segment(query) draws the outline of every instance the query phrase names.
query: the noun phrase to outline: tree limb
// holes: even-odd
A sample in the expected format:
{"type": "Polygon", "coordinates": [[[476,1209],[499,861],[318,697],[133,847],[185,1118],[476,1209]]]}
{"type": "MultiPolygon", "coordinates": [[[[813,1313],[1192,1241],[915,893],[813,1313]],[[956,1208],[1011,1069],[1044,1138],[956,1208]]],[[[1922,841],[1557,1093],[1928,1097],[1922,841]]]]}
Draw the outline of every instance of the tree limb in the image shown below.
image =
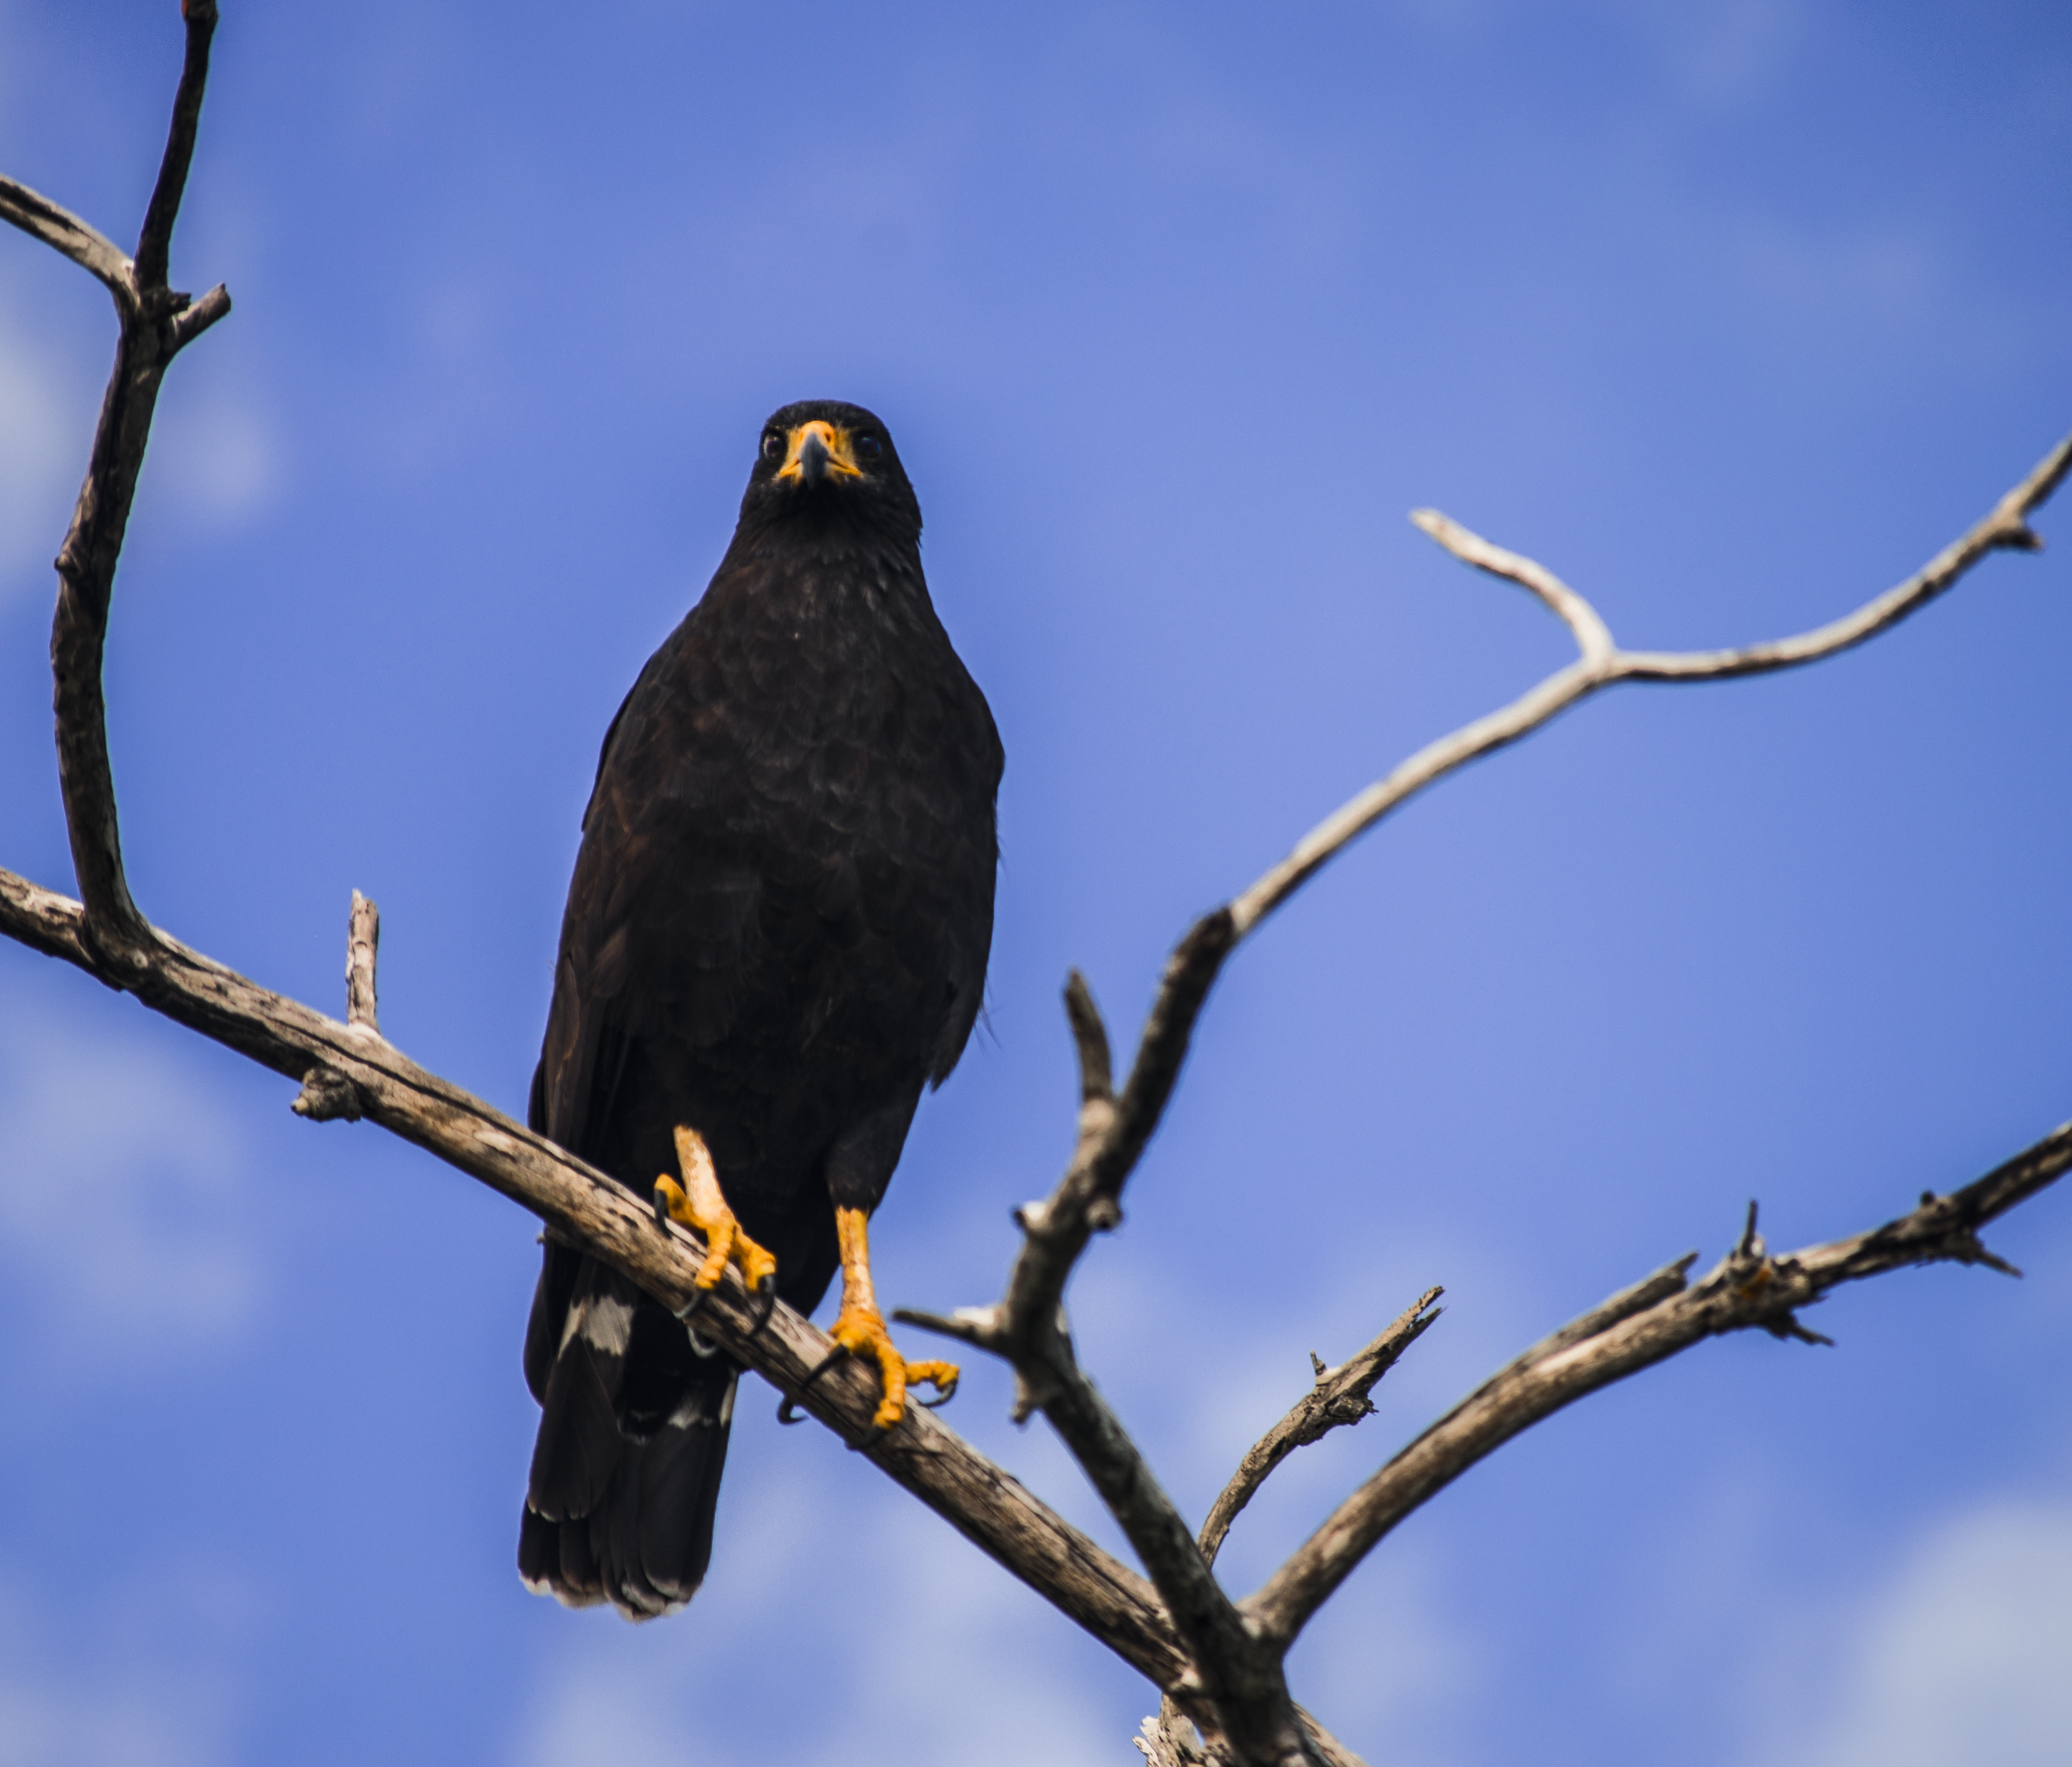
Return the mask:
{"type": "Polygon", "coordinates": [[[1067,1012],[1080,1050],[1083,1077],[1080,1133],[1073,1158],[1051,1197],[1018,1213],[1025,1235],[1001,1300],[987,1308],[961,1308],[948,1319],[916,1313],[912,1320],[1006,1357],[1022,1382],[1016,1415],[1026,1416],[1057,1357],[1055,1320],[1066,1283],[1091,1234],[1120,1221],[1120,1194],[1168,1103],[1207,994],[1228,954],[1350,842],[1403,803],[1460,767],[1527,735],[1579,701],[1623,680],[1688,682],[1728,678],[1803,665],[1865,641],[1940,596],[1992,550],[2037,550],[2042,543],[2026,521],[2072,468],[2072,436],[2058,444],[1980,521],[1910,579],[1844,617],[1808,633],[1732,650],[1684,653],[1622,652],[1589,602],[1536,562],[1495,546],[1433,510],[1415,512],[1412,521],[1463,561],[1525,587],[1565,621],[1581,654],[1508,705],[1428,745],[1313,829],[1287,857],[1230,903],[1197,921],[1170,957],[1120,1098],[1110,1092],[1108,1036],[1087,988],[1075,973],[1067,989],[1067,1012]]]}
{"type": "Polygon", "coordinates": [[[181,0],[181,11],[187,29],[183,65],[162,163],[141,231],[135,266],[138,282],[146,291],[166,287],[171,241],[191,161],[207,80],[212,34],[219,19],[216,0],[181,0]]]}
{"type": "MultiPolygon", "coordinates": [[[[1356,1423],[1375,1410],[1368,1395],[1382,1377],[1439,1316],[1434,1304],[1443,1290],[1433,1287],[1366,1347],[1338,1367],[1328,1368],[1312,1353],[1314,1387],[1248,1452],[1202,1525],[1197,1543],[1203,1562],[1212,1567],[1231,1523],[1271,1473],[1297,1448],[1318,1441],[1334,1427],[1356,1423]]],[[[1182,1767],[1204,1758],[1185,1728],[1187,1720],[1175,1701],[1168,1696],[1155,1716],[1145,1719],[1137,1745],[1152,1761],[1182,1767]]],[[[1298,1705],[1297,1716],[1307,1729],[1312,1750],[1330,1767],[1360,1767],[1359,1762],[1298,1705]]]]}
{"type": "Polygon", "coordinates": [[[1503,708],[1428,746],[1313,829],[1290,854],[1229,905],[1238,938],[1247,937],[1329,861],[1384,816],[1445,775],[1535,731],[1569,706],[1605,688],[1624,681],[1691,682],[1726,679],[1799,666],[1847,650],[1889,628],[1947,591],[1980,560],[1996,550],[2038,550],[2043,543],[2026,522],[2072,469],[2072,436],[2059,443],[1981,520],[1910,578],[1843,617],[1807,633],[1733,649],[1682,653],[1627,652],[1618,649],[1589,605],[1538,564],[1492,545],[1433,510],[1413,512],[1412,522],[1465,562],[1526,587],[1561,614],[1578,640],[1581,657],[1503,708]]]}
{"type": "Polygon", "coordinates": [[[102,234],[18,183],[0,179],[0,216],[84,266],[110,288],[120,320],[120,336],[85,476],[56,565],[60,584],[51,640],[60,770],[71,846],[86,915],[82,934],[91,949],[124,972],[140,967],[152,933],[127,890],[106,739],[102,661],[113,583],[160,384],[175,354],[229,311],[229,297],[220,284],[195,303],[166,287],[169,246],[191,156],[217,14],[214,0],[183,0],[187,53],[164,157],[143,227],[137,263],[123,257],[102,234]]]}
{"type": "Polygon", "coordinates": [[[1213,1506],[1198,1536],[1201,1555],[1212,1565],[1234,1520],[1274,1470],[1297,1448],[1314,1444],[1338,1426],[1356,1424],[1375,1410],[1369,1396],[1374,1386],[1441,1314],[1434,1304],[1445,1291],[1436,1286],[1427,1291],[1373,1341],[1341,1365],[1328,1368],[1313,1353],[1314,1387],[1248,1451],[1213,1506]]]}
{"type": "MultiPolygon", "coordinates": [[[[1277,1664],[1302,1622],[1379,1536],[1354,1526],[1345,1545],[1318,1548],[1297,1575],[1293,1561],[1240,1611],[1257,1640],[1274,1647],[1272,1668],[1236,1640],[1202,1549],[1183,1550],[1178,1515],[1073,1359],[1063,1316],[1063,1291],[1091,1235],[1120,1221],[1120,1195],[1169,1102],[1206,996],[1231,952],[1346,846],[1400,804],[1461,766],[1528,735],[1580,700],[1622,680],[1688,681],[1724,678],[1802,665],[1866,640],[1939,596],[1992,550],[2041,547],[2026,519],[2072,468],[2072,437],[2051,451],[1980,521],[1912,577],[1845,617],[1807,634],[1730,651],[1679,653],[1622,652],[1589,602],[1537,562],[1494,546],[1433,510],[1414,513],[1412,521],[1463,560],[1525,587],[1564,621],[1581,655],[1506,706],[1429,745],[1314,828],[1288,857],[1231,903],[1196,921],[1170,957],[1120,1098],[1112,1094],[1108,1032],[1083,978],[1072,974],[1065,1000],[1082,1069],[1079,1134],[1071,1162],[1050,1198],[1017,1211],[1024,1236],[1001,1301],[947,1316],[904,1309],[896,1316],[1003,1357],[1018,1375],[1017,1420],[1041,1407],[1104,1497],[1159,1589],[1203,1678],[1196,1683],[1244,1761],[1281,1760],[1270,1748],[1251,1753],[1237,1732],[1300,1740],[1277,1664]],[[1253,1695],[1218,1698],[1244,1685],[1253,1695]]],[[[1605,1304],[1615,1309],[1671,1278],[1681,1288],[1680,1267],[1605,1304]]],[[[1491,1437],[1464,1465],[1544,1411],[1491,1437]]],[[[1214,1752],[1225,1740],[1204,1732],[1214,1752]]]]}
{"type": "Polygon", "coordinates": [[[0,175],[0,217],[47,245],[97,277],[120,301],[129,287],[132,266],[117,246],[86,222],[20,183],[0,175]]]}
{"type": "Polygon", "coordinates": [[[1686,1286],[1693,1253],[1612,1298],[1527,1351],[1429,1427],[1355,1491],[1240,1609],[1261,1636],[1285,1646],[1359,1561],[1398,1522],[1496,1448],[1552,1412],[1717,1334],[1759,1327],[1780,1337],[1822,1341],[1795,1317],[1836,1286],[1915,1264],[1952,1262],[2012,1270],[1980,1242],[1978,1229],[2072,1169],[2072,1123],[2068,1123],[1978,1180],[1946,1197],[1926,1192],[1915,1210],[1868,1232],[1772,1258],[1755,1229],[1753,1205],[1748,1226],[1735,1248],[1696,1285],[1686,1286]]]}

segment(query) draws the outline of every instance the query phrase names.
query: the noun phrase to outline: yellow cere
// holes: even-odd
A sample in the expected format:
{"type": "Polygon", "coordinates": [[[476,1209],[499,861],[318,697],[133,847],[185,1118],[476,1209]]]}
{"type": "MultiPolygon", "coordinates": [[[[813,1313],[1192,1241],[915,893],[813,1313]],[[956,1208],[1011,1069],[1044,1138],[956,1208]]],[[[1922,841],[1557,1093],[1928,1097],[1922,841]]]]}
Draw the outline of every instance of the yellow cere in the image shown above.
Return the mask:
{"type": "Polygon", "coordinates": [[[829,455],[827,470],[830,476],[861,477],[865,475],[854,457],[853,437],[849,430],[823,420],[813,420],[795,427],[789,431],[785,461],[775,476],[780,479],[796,480],[801,476],[800,455],[807,437],[817,435],[829,455]]]}

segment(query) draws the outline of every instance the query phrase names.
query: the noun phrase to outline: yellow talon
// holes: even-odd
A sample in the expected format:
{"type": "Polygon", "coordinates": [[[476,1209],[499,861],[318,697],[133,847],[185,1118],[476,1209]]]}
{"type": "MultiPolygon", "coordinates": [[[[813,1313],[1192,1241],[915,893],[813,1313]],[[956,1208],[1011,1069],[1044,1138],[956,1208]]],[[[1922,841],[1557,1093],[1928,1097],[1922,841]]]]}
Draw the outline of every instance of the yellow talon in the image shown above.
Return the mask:
{"type": "Polygon", "coordinates": [[[868,1258],[866,1217],[862,1209],[837,1209],[837,1223],[844,1279],[843,1301],[830,1334],[836,1345],[853,1354],[875,1360],[881,1373],[883,1396],[873,1419],[873,1426],[882,1431],[894,1427],[903,1415],[906,1390],[909,1383],[923,1382],[935,1386],[945,1400],[955,1393],[960,1374],[957,1365],[939,1361],[907,1362],[893,1343],[875,1302],[868,1258]]]}
{"type": "Polygon", "coordinates": [[[684,1181],[682,1186],[666,1173],[657,1178],[654,1192],[672,1218],[698,1231],[706,1240],[708,1254],[693,1283],[703,1291],[717,1287],[729,1262],[735,1264],[748,1288],[755,1291],[775,1276],[775,1257],[742,1231],[735,1215],[726,1202],[709,1151],[696,1130],[680,1125],[675,1131],[676,1147],[684,1181]]]}

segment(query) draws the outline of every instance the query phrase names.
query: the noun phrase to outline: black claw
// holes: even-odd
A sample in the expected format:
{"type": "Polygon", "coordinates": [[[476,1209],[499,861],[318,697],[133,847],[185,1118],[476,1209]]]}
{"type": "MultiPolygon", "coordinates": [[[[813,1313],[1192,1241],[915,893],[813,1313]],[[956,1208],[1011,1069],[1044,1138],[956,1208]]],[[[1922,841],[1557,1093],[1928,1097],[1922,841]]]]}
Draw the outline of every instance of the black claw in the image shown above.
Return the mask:
{"type": "Polygon", "coordinates": [[[909,1389],[910,1396],[915,1397],[915,1402],[923,1408],[931,1410],[940,1408],[955,1397],[957,1389],[956,1383],[953,1382],[933,1398],[921,1398],[913,1394],[912,1388],[909,1389]]]}
{"type": "Polygon", "coordinates": [[[780,1424],[791,1425],[804,1420],[805,1414],[795,1411],[794,1407],[804,1394],[829,1369],[848,1358],[851,1353],[845,1345],[836,1345],[821,1361],[808,1372],[800,1383],[796,1394],[786,1395],[779,1409],[776,1419],[780,1424]]]}
{"type": "Polygon", "coordinates": [[[674,1316],[686,1324],[701,1309],[707,1297],[707,1291],[694,1287],[690,1301],[674,1316]]]}
{"type": "Polygon", "coordinates": [[[650,1192],[655,1221],[658,1227],[666,1231],[669,1217],[665,1197],[659,1182],[650,1192]]]}
{"type": "Polygon", "coordinates": [[[775,1276],[765,1276],[755,1292],[763,1298],[762,1305],[751,1325],[750,1335],[753,1337],[762,1330],[773,1315],[778,1298],[775,1276]]]}

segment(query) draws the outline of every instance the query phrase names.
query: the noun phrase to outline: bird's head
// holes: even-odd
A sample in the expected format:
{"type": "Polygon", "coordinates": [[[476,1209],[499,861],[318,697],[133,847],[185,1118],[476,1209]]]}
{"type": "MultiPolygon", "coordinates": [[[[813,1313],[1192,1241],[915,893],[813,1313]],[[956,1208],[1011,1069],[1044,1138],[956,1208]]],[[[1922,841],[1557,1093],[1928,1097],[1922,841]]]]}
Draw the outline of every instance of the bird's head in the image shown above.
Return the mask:
{"type": "Polygon", "coordinates": [[[884,424],[871,412],[843,402],[818,400],[790,404],[773,414],[765,423],[742,510],[743,521],[886,529],[918,538],[921,525],[918,502],[884,424]]]}

